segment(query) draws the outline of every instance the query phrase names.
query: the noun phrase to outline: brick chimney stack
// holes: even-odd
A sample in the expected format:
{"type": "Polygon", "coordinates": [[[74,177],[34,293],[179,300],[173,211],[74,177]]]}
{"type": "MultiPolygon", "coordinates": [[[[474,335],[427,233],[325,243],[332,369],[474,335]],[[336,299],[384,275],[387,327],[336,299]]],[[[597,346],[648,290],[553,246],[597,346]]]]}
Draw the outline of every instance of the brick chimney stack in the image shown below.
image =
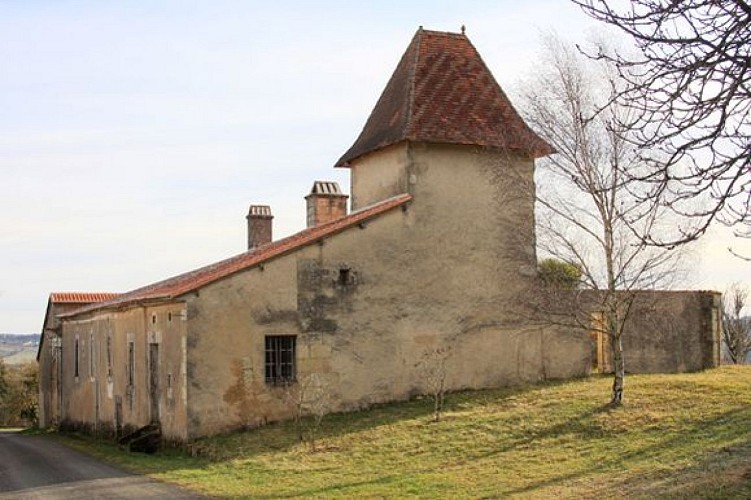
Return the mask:
{"type": "Polygon", "coordinates": [[[271,242],[272,240],[272,222],[273,216],[269,205],[251,205],[247,216],[248,238],[248,250],[250,250],[271,242]]]}
{"type": "Polygon", "coordinates": [[[310,193],[305,197],[307,205],[307,227],[314,227],[329,222],[347,215],[347,201],[349,196],[342,193],[338,183],[331,181],[315,181],[310,193]]]}

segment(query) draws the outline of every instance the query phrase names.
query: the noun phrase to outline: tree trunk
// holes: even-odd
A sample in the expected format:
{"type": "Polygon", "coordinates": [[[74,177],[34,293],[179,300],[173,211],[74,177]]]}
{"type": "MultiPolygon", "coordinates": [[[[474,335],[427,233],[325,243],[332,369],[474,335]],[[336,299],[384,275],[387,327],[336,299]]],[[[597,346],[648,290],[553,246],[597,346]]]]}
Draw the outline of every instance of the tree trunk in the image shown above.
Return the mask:
{"type": "Polygon", "coordinates": [[[623,356],[623,351],[622,347],[621,336],[619,335],[613,337],[612,347],[613,345],[614,377],[612,389],[612,397],[610,403],[611,406],[618,406],[622,404],[623,400],[623,395],[625,375],[625,366],[623,356]]]}
{"type": "Polygon", "coordinates": [[[438,422],[440,421],[441,407],[441,395],[440,390],[435,392],[434,395],[434,422],[438,422]]]}

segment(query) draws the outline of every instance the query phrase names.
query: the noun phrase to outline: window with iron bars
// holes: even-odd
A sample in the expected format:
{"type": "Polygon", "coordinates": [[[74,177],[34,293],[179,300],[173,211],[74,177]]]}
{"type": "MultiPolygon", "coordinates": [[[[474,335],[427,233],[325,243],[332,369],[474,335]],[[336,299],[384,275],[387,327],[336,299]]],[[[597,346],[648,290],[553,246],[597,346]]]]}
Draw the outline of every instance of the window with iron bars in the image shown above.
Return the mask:
{"type": "Polygon", "coordinates": [[[265,380],[267,384],[278,385],[284,385],[295,381],[296,377],[296,336],[286,335],[282,336],[265,336],[265,380]]]}

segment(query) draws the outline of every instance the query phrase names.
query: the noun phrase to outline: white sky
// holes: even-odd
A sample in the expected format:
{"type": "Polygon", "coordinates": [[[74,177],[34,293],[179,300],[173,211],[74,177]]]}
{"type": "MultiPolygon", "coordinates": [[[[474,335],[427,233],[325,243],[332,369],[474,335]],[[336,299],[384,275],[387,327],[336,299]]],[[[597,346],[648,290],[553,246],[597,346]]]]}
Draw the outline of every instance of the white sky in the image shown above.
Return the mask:
{"type": "MultiPolygon", "coordinates": [[[[461,24],[502,86],[510,93],[535,62],[539,32],[553,28],[569,39],[582,39],[594,23],[566,0],[542,0],[325,2],[187,1],[0,1],[0,332],[38,333],[50,291],[126,291],[246,250],[245,215],[250,202],[272,204],[276,239],[305,227],[304,197],[315,179],[335,179],[348,191],[348,171],[331,168],[356,137],[417,27],[458,32],[461,24]]],[[[716,231],[700,245],[701,260],[688,287],[722,289],[733,280],[751,281],[751,266],[727,255],[728,231],[716,231]]]]}

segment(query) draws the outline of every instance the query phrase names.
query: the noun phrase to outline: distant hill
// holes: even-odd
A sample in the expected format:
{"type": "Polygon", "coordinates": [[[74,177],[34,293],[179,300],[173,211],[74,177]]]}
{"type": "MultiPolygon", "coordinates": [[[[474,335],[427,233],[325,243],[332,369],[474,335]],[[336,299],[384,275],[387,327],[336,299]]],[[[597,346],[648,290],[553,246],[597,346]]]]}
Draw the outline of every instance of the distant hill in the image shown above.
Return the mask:
{"type": "Polygon", "coordinates": [[[35,360],[40,338],[39,334],[6,334],[0,334],[0,356],[6,364],[18,364],[35,360]]]}

